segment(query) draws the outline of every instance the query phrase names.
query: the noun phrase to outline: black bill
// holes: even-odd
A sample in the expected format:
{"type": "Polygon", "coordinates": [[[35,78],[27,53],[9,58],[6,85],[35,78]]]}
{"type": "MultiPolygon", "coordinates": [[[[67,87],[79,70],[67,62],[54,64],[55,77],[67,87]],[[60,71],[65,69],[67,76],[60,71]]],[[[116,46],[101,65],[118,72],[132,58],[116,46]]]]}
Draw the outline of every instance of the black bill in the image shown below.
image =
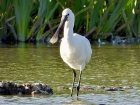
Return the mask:
{"type": "Polygon", "coordinates": [[[65,16],[61,18],[61,21],[55,33],[51,39],[50,38],[50,43],[54,44],[55,43],[58,41],[60,32],[65,23],[66,19],[67,21],[67,16],[65,16]]]}

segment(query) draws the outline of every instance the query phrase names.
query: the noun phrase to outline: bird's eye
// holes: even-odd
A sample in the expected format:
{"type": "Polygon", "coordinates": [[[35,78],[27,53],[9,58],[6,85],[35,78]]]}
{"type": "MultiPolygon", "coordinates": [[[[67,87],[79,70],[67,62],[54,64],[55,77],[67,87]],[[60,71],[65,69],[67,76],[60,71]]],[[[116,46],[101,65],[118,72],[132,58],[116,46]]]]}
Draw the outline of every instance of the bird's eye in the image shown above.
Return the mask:
{"type": "Polygon", "coordinates": [[[69,13],[66,15],[69,16],[69,13]]]}

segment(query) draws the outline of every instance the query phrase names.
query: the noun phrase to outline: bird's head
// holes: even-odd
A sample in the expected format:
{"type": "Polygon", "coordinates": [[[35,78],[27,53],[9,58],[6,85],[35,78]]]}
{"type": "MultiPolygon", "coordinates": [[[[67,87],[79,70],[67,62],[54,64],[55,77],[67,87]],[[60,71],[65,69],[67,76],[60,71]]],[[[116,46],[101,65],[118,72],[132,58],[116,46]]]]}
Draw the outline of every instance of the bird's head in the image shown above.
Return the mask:
{"type": "Polygon", "coordinates": [[[67,8],[63,10],[62,15],[61,21],[65,20],[66,21],[74,21],[74,15],[72,11],[68,8],[67,8]]]}
{"type": "Polygon", "coordinates": [[[72,20],[74,24],[74,15],[72,11],[68,8],[67,8],[63,10],[62,14],[61,21],[54,35],[53,36],[50,41],[52,44],[56,43],[58,40],[59,35],[60,31],[64,25],[66,21],[70,22],[68,21],[72,22],[72,20]]]}

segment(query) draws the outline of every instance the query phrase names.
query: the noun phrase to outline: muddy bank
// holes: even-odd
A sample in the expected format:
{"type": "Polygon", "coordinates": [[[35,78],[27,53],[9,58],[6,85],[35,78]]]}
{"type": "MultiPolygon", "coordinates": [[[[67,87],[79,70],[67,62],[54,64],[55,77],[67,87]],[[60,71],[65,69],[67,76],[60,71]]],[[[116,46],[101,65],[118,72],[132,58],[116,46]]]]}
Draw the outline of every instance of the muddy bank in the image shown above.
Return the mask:
{"type": "Polygon", "coordinates": [[[28,84],[30,83],[21,84],[17,84],[13,82],[6,82],[0,81],[0,95],[29,95],[33,94],[31,95],[38,94],[43,94],[48,95],[53,94],[53,90],[49,85],[40,83],[28,84]]]}

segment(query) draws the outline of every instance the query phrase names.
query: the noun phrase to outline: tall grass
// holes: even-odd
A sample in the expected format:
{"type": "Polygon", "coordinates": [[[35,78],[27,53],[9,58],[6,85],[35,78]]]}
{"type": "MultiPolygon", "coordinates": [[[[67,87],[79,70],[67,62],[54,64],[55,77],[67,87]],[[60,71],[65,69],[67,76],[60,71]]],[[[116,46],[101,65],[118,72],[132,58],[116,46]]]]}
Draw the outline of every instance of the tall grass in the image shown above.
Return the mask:
{"type": "Polygon", "coordinates": [[[15,13],[16,19],[16,26],[18,34],[18,40],[23,41],[25,41],[26,38],[29,30],[29,25],[30,17],[30,13],[32,8],[33,0],[13,0],[14,4],[15,13]]]}
{"type": "Polygon", "coordinates": [[[37,16],[36,14],[35,19],[32,20],[34,20],[33,25],[28,35],[27,41],[35,41],[33,40],[39,41],[42,37],[43,33],[44,35],[45,28],[47,24],[50,20],[52,18],[53,20],[54,13],[58,6],[58,2],[57,4],[54,0],[53,1],[49,0],[40,0],[38,10],[37,16]]]}
{"type": "MultiPolygon", "coordinates": [[[[112,34],[118,36],[133,37],[137,37],[137,39],[140,35],[140,1],[138,0],[1,0],[0,3],[0,36],[2,36],[2,32],[4,28],[5,20],[8,19],[12,19],[9,24],[13,27],[11,28],[17,31],[17,37],[19,41],[34,41],[45,40],[46,37],[55,30],[59,23],[61,16],[62,9],[69,8],[74,12],[75,16],[75,24],[74,31],[79,33],[83,35],[87,33],[91,33],[92,39],[96,39],[100,35],[104,39],[108,37],[108,35],[112,34]],[[11,17],[15,16],[15,19],[11,17]],[[16,20],[16,25],[15,23],[16,20]],[[94,35],[93,33],[94,30],[94,35]]],[[[13,33],[9,30],[7,34],[11,33],[13,33]]]]}
{"type": "MultiPolygon", "coordinates": [[[[15,15],[14,14],[13,12],[15,11],[13,11],[12,6],[13,1],[11,0],[0,0],[0,36],[1,40],[6,40],[6,37],[8,37],[10,33],[7,32],[8,25],[7,27],[6,20],[7,20],[15,15]]],[[[14,25],[14,21],[12,21],[11,24],[14,25]]]]}
{"type": "MultiPolygon", "coordinates": [[[[46,5],[42,6],[43,7],[47,7],[45,9],[47,10],[45,16],[44,17],[44,21],[43,22],[45,23],[49,21],[50,21],[51,17],[53,20],[55,10],[57,9],[58,5],[58,3],[57,3],[53,0],[52,1],[46,0],[46,5]]],[[[44,25],[38,33],[37,38],[37,40],[40,40],[41,36],[42,36],[46,25],[44,25]]],[[[45,1],[43,0],[42,0],[43,2],[45,1]]],[[[44,2],[43,4],[45,4],[44,2]]]]}

